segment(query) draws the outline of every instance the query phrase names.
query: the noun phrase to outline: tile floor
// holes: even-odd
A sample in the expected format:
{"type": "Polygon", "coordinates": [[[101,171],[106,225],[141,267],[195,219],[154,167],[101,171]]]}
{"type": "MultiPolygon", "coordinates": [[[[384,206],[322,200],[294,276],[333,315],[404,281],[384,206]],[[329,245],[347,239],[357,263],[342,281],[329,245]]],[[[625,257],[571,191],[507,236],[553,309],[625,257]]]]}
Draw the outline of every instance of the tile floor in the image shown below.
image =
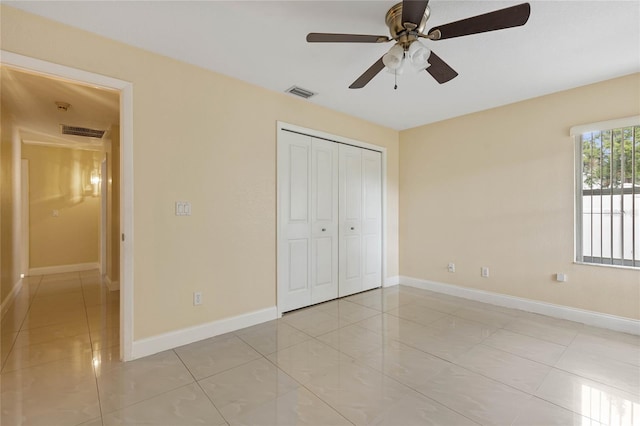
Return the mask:
{"type": "Polygon", "coordinates": [[[126,363],[118,362],[118,293],[105,290],[96,271],[31,277],[1,323],[1,425],[199,425],[468,425],[479,424],[514,425],[640,425],[640,337],[401,286],[375,290],[287,314],[283,318],[126,363]]]}

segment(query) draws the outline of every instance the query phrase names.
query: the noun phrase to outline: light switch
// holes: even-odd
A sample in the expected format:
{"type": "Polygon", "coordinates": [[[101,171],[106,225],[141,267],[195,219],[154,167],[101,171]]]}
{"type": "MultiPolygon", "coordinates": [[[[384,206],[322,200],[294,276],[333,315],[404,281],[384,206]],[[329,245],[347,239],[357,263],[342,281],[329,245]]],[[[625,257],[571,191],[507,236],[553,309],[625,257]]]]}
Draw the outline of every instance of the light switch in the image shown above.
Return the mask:
{"type": "Polygon", "coordinates": [[[191,214],[191,203],[189,202],[184,202],[178,201],[176,202],[175,203],[175,215],[178,216],[190,216],[191,214]]]}

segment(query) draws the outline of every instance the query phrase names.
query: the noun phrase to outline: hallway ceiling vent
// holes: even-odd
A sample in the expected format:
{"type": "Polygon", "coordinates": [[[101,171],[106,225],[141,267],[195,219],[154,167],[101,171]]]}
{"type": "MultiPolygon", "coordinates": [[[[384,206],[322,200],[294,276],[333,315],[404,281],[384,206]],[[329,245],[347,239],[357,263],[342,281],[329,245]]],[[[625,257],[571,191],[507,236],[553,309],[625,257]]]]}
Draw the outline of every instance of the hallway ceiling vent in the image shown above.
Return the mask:
{"type": "Polygon", "coordinates": [[[66,135],[70,135],[95,138],[101,139],[105,135],[106,130],[100,130],[81,127],[65,125],[63,123],[61,126],[61,133],[66,135]]]}
{"type": "Polygon", "coordinates": [[[317,94],[317,93],[302,88],[297,86],[293,86],[288,89],[285,92],[307,99],[317,94]]]}

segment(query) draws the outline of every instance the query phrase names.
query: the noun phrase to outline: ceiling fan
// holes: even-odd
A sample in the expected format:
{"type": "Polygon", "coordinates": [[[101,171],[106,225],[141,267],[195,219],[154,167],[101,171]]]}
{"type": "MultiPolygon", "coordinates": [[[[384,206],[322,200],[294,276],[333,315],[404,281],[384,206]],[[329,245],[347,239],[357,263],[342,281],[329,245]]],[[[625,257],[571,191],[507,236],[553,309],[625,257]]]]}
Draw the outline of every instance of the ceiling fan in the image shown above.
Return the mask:
{"type": "Polygon", "coordinates": [[[429,0],[404,0],[389,9],[385,18],[391,36],[350,34],[318,33],[309,33],[306,38],[307,42],[314,43],[318,42],[375,43],[396,42],[394,46],[350,85],[351,89],[362,88],[385,68],[398,75],[408,66],[418,70],[426,70],[438,83],[443,84],[456,77],[458,73],[454,70],[438,56],[418,40],[422,38],[434,41],[521,26],[527,22],[530,14],[530,4],[525,3],[479,15],[431,28],[427,33],[423,32],[430,15],[429,0]]]}

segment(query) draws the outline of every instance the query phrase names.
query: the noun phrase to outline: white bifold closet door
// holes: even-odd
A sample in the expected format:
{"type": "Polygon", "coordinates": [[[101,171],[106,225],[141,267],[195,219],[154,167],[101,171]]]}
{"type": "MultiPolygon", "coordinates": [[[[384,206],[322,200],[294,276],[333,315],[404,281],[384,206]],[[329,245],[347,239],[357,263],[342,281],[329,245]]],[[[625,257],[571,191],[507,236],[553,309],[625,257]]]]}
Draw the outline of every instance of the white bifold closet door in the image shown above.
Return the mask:
{"type": "Polygon", "coordinates": [[[339,145],[339,179],[340,183],[339,198],[339,296],[341,297],[381,286],[381,153],[347,145],[339,145]]]}
{"type": "Polygon", "coordinates": [[[279,311],[284,312],[381,286],[381,152],[354,147],[283,130],[278,138],[278,186],[279,204],[278,269],[278,295],[279,311]]]}
{"type": "Polygon", "coordinates": [[[278,252],[278,291],[285,293],[279,296],[282,312],[337,298],[338,294],[338,144],[290,132],[284,132],[279,139],[278,172],[280,205],[279,209],[280,233],[278,252]]]}

